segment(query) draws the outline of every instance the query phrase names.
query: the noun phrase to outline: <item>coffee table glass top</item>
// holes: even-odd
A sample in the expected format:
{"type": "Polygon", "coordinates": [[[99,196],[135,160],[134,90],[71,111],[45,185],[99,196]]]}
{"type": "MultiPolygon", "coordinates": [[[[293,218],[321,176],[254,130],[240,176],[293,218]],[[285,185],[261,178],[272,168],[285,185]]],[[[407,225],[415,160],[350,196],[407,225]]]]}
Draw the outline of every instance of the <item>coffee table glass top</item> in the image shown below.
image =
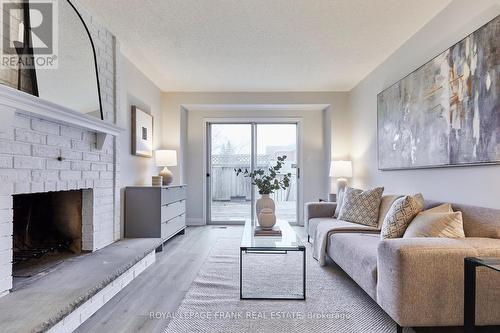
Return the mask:
{"type": "Polygon", "coordinates": [[[474,261],[480,265],[487,267],[500,272],[500,258],[488,257],[480,257],[478,258],[469,258],[469,259],[474,261]]]}
{"type": "Polygon", "coordinates": [[[282,236],[255,236],[254,233],[256,222],[251,220],[246,220],[240,248],[242,249],[267,250],[274,250],[278,251],[283,250],[299,250],[305,248],[303,244],[293,229],[287,221],[283,220],[277,220],[276,224],[282,231],[282,236]]]}

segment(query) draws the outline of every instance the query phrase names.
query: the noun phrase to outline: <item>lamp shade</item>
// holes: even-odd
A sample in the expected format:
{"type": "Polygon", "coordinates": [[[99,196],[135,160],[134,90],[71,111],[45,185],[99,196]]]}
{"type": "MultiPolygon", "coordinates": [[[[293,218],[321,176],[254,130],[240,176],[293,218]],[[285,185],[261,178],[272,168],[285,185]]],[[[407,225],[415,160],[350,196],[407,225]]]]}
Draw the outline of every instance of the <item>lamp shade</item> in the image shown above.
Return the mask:
{"type": "Polygon", "coordinates": [[[155,153],[155,161],[156,165],[160,167],[165,166],[177,166],[177,155],[176,150],[156,150],[155,153]]]}
{"type": "Polygon", "coordinates": [[[350,161],[344,161],[340,160],[342,161],[332,161],[330,167],[330,171],[329,175],[330,177],[339,178],[351,178],[352,176],[352,162],[350,161]]]}

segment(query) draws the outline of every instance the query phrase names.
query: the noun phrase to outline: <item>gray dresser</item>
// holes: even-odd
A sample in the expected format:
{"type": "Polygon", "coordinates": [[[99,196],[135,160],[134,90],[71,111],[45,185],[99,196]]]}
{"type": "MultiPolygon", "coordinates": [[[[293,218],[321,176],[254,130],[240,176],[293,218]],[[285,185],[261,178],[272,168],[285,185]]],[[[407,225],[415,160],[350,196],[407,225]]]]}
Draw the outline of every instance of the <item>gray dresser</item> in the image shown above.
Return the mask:
{"type": "Polygon", "coordinates": [[[180,185],[178,186],[135,186],[126,188],[125,197],[125,238],[161,238],[163,242],[179,233],[184,233],[186,213],[186,185],[180,185]]]}

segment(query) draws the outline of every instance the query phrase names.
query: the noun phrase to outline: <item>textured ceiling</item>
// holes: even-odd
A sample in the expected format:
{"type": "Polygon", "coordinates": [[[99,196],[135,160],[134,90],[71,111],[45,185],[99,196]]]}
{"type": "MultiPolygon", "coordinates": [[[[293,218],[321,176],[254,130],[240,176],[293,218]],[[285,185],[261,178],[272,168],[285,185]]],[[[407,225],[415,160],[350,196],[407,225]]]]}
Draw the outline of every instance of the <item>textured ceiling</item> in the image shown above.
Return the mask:
{"type": "Polygon", "coordinates": [[[96,16],[119,38],[123,53],[164,91],[347,91],[354,86],[448,4],[450,0],[198,0],[80,0],[83,5],[96,16]]]}

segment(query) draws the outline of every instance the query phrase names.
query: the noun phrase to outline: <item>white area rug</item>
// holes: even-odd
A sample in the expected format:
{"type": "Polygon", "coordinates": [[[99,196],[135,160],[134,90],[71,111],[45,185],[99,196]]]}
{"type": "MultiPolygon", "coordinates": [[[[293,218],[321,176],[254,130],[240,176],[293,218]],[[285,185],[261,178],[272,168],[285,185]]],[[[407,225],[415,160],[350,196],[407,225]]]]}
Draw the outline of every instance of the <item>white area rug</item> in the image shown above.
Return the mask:
{"type": "MultiPolygon", "coordinates": [[[[285,332],[289,333],[300,332],[385,332],[396,333],[396,324],[378,305],[339,268],[330,266],[320,267],[311,256],[311,247],[307,246],[307,289],[305,301],[239,300],[239,239],[219,239],[214,246],[178,310],[176,314],[165,314],[173,317],[165,331],[169,333],[218,332],[285,332]]],[[[286,255],[245,255],[244,260],[244,290],[265,294],[281,288],[285,293],[294,294],[301,291],[302,261],[301,252],[290,253],[286,255]]]]}

